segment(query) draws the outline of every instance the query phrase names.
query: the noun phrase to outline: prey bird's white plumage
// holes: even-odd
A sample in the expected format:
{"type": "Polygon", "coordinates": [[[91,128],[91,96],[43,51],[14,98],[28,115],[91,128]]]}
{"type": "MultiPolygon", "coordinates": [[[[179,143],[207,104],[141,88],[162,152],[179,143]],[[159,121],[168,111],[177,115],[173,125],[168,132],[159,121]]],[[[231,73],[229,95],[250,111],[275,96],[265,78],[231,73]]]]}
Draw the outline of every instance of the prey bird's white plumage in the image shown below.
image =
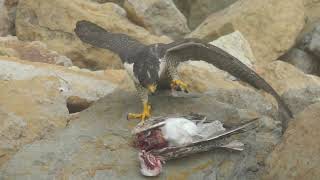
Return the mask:
{"type": "Polygon", "coordinates": [[[189,144],[194,141],[193,140],[196,135],[198,135],[198,129],[197,125],[193,122],[187,119],[183,118],[170,118],[165,121],[165,125],[161,128],[164,138],[168,141],[170,146],[180,146],[188,144],[189,144]]]}

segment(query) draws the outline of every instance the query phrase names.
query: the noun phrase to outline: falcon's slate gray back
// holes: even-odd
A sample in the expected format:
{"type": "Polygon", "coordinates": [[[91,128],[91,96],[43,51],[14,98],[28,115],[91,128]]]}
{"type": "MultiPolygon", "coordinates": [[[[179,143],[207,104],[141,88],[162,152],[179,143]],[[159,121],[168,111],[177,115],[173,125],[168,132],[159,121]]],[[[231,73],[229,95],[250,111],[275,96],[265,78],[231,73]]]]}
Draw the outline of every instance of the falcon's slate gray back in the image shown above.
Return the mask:
{"type": "Polygon", "coordinates": [[[187,87],[179,78],[176,68],[180,62],[190,60],[203,60],[217,67],[250,84],[256,88],[262,89],[275,97],[279,105],[279,110],[284,116],[283,127],[286,128],[287,124],[287,120],[293,116],[290,110],[278,94],[267,82],[251,69],[236,58],[217,47],[210,44],[205,43],[198,39],[185,39],[166,44],[159,43],[146,46],[124,34],[111,33],[89,22],[83,21],[77,22],[76,32],[81,40],[97,47],[106,48],[118,53],[121,59],[125,62],[133,62],[144,68],[138,67],[133,71],[148,81],[148,83],[154,83],[155,78],[150,78],[150,72],[154,77],[159,70],[160,59],[164,59],[166,63],[166,68],[170,75],[173,81],[170,83],[175,85],[171,87],[181,86],[183,88],[187,87]]]}

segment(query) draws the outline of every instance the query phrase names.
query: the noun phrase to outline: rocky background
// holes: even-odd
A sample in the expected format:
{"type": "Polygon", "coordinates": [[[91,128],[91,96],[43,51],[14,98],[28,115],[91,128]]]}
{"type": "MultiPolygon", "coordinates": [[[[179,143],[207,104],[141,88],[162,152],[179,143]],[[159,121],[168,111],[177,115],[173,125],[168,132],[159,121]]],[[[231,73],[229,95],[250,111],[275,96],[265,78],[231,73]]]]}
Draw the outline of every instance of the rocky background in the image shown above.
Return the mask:
{"type": "Polygon", "coordinates": [[[0,180],[54,179],[143,179],[139,172],[137,153],[131,146],[130,131],[138,122],[125,120],[127,112],[138,111],[139,101],[132,83],[123,69],[118,56],[107,50],[96,48],[83,43],[75,36],[73,30],[78,20],[89,20],[111,31],[128,34],[146,44],[160,42],[164,43],[185,37],[194,37],[203,39],[224,49],[238,58],[252,68],[263,77],[277,90],[294,114],[295,118],[290,121],[288,128],[282,136],[280,122],[277,116],[277,104],[271,96],[239,81],[227,73],[203,62],[190,62],[182,64],[179,68],[180,75],[199,96],[192,98],[171,97],[164,94],[151,98],[154,115],[183,114],[193,112],[205,114],[209,119],[222,121],[229,125],[240,123],[256,117],[260,118],[257,128],[234,136],[247,144],[244,152],[237,153],[218,150],[168,162],[163,173],[157,179],[282,179],[318,179],[320,175],[320,130],[320,26],[320,0],[314,0],[118,0],[0,0],[0,180]]]}

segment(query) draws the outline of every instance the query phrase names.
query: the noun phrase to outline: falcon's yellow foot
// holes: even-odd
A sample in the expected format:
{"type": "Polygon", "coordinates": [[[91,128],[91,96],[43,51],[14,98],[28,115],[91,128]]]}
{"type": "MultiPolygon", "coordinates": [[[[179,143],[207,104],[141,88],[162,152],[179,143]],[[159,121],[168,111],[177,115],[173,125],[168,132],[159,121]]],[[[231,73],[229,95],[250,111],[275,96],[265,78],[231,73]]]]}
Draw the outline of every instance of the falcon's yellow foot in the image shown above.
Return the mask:
{"type": "Polygon", "coordinates": [[[189,92],[189,89],[187,84],[180,80],[172,80],[171,83],[171,88],[177,91],[183,91],[187,93],[189,92]]]}
{"type": "Polygon", "coordinates": [[[151,106],[147,103],[143,103],[143,112],[140,114],[129,113],[127,117],[128,120],[135,119],[141,119],[141,121],[145,121],[144,120],[149,118],[151,115],[150,110],[151,112],[151,106]]]}

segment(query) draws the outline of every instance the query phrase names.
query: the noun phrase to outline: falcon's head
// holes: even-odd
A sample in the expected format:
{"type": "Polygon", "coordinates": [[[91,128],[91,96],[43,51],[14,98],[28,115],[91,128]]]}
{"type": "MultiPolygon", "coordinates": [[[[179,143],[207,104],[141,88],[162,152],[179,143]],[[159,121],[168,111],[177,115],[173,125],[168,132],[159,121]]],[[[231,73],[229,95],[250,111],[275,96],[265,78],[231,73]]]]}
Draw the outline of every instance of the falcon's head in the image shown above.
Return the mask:
{"type": "Polygon", "coordinates": [[[150,58],[149,61],[139,62],[141,63],[135,63],[134,67],[135,66],[136,66],[134,69],[135,72],[134,72],[140,84],[144,87],[148,89],[150,93],[154,94],[157,88],[157,85],[159,81],[159,60],[155,58],[150,58]]]}

